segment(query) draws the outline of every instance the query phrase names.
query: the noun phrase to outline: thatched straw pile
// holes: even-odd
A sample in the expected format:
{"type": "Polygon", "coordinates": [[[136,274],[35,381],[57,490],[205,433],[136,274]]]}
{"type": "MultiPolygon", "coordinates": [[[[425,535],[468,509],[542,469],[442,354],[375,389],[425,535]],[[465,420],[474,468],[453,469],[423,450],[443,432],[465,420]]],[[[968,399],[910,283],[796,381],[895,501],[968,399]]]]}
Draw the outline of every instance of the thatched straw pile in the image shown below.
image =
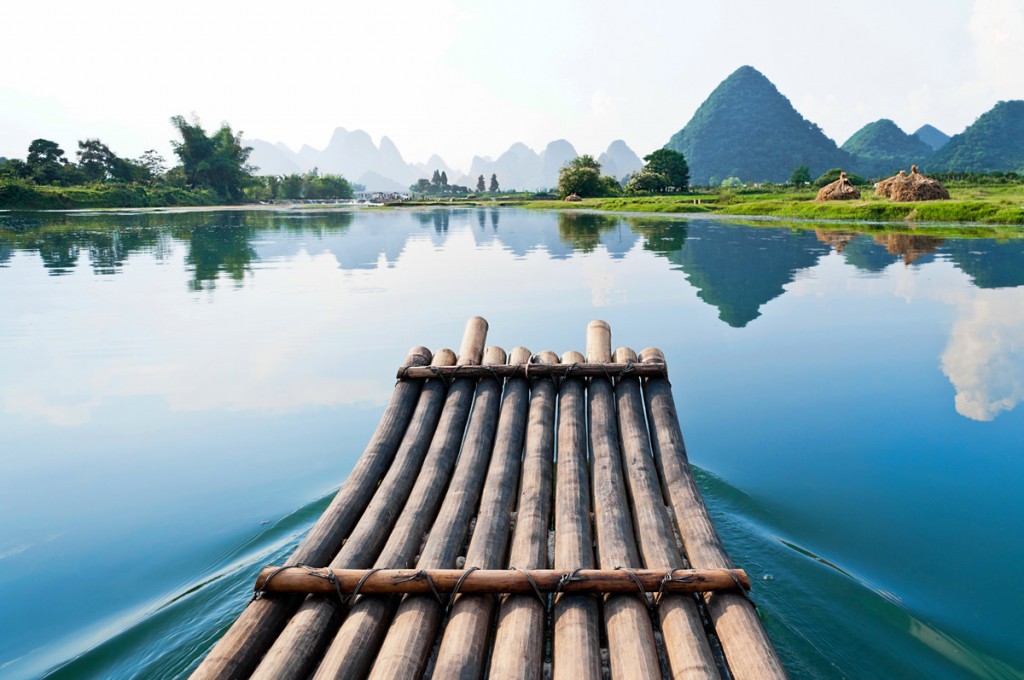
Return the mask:
{"type": "Polygon", "coordinates": [[[821,188],[818,193],[815,200],[817,202],[837,200],[853,200],[861,198],[861,193],[849,180],[845,172],[841,172],[839,179],[821,188]]]}
{"type": "Polygon", "coordinates": [[[950,194],[939,181],[920,174],[916,165],[913,165],[910,174],[902,178],[898,175],[885,181],[892,182],[889,186],[889,197],[895,202],[906,202],[950,199],[950,194]]]}
{"type": "Polygon", "coordinates": [[[892,177],[887,178],[877,183],[875,190],[877,196],[889,198],[891,197],[892,188],[895,183],[901,182],[907,179],[907,174],[901,169],[897,174],[892,177]]]}
{"type": "Polygon", "coordinates": [[[583,201],[581,197],[574,193],[566,196],[564,200],[568,202],[578,202],[583,201]]]}

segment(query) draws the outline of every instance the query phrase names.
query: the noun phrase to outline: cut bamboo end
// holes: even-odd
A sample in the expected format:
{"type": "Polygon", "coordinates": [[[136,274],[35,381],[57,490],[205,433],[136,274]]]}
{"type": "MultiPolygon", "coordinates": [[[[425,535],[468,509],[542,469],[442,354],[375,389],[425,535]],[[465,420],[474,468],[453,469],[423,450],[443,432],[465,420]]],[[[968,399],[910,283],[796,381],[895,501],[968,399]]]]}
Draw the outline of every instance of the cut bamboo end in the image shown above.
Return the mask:
{"type": "Polygon", "coordinates": [[[587,362],[585,357],[581,352],[569,350],[563,353],[561,359],[562,365],[580,364],[587,362]]]}
{"type": "Polygon", "coordinates": [[[524,365],[529,363],[532,355],[531,351],[527,348],[521,346],[517,346],[511,350],[508,361],[509,366],[513,366],[524,365]]]}
{"type": "Polygon", "coordinates": [[[505,364],[507,357],[506,353],[501,347],[495,346],[489,346],[484,350],[483,359],[484,366],[500,366],[505,364]]]}
{"type": "Polygon", "coordinates": [[[616,349],[613,355],[613,362],[620,364],[629,364],[637,361],[637,355],[631,348],[625,347],[621,347],[616,349]]]}
{"type": "Polygon", "coordinates": [[[410,349],[402,366],[424,366],[429,364],[433,357],[431,350],[423,346],[416,346],[410,349]]]}
{"type": "Polygon", "coordinates": [[[594,320],[588,324],[586,336],[586,358],[588,362],[597,363],[609,363],[611,360],[611,329],[607,322],[600,320],[594,320]]]}
{"type": "Polygon", "coordinates": [[[664,353],[658,348],[651,347],[643,349],[639,354],[639,360],[643,363],[655,363],[664,365],[667,363],[664,353]]]}
{"type": "Polygon", "coordinates": [[[559,363],[559,357],[555,352],[548,350],[544,350],[537,353],[533,358],[534,364],[543,365],[554,365],[559,363]]]}
{"type": "Polygon", "coordinates": [[[489,324],[482,317],[476,316],[468,320],[458,354],[458,365],[480,365],[482,358],[489,324]]]}
{"type": "MultiPolygon", "coordinates": [[[[439,367],[450,366],[454,366],[457,358],[455,354],[451,349],[445,348],[440,348],[434,355],[429,365],[439,367]]],[[[430,376],[434,376],[432,372],[430,376]]]]}

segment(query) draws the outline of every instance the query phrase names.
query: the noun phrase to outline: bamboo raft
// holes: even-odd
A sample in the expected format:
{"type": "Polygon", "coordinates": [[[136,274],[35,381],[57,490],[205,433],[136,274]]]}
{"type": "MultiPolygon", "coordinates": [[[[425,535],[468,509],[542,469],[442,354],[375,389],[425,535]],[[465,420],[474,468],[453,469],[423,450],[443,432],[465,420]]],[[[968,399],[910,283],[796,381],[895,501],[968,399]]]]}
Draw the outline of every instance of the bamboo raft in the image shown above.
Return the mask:
{"type": "Polygon", "coordinates": [[[233,678],[539,678],[578,680],[672,678],[786,678],[783,668],[747,594],[750,584],[743,570],[734,569],[719,540],[688,465],[662,351],[611,350],[610,326],[597,320],[587,327],[586,356],[571,351],[562,354],[485,346],[487,322],[477,316],[468,322],[459,352],[413,347],[399,370],[394,392],[370,443],[336,497],[288,561],[262,570],[252,600],[191,676],[196,679],[233,678]]]}

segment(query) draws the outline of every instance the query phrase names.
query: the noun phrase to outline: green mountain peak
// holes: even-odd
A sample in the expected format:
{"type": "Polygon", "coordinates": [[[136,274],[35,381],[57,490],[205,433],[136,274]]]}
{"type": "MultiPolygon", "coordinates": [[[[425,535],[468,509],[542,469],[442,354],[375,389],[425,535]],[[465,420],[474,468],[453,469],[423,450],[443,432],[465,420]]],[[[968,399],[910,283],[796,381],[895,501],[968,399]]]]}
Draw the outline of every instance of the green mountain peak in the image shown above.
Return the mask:
{"type": "Polygon", "coordinates": [[[795,167],[806,164],[814,177],[833,167],[848,167],[853,159],[823,133],[818,126],[803,118],[767,77],[751,66],[742,66],[722,81],[696,111],[686,126],[672,137],[665,147],[684,153],[690,166],[692,184],[705,184],[731,177],[754,182],[785,182],[795,167]]]}

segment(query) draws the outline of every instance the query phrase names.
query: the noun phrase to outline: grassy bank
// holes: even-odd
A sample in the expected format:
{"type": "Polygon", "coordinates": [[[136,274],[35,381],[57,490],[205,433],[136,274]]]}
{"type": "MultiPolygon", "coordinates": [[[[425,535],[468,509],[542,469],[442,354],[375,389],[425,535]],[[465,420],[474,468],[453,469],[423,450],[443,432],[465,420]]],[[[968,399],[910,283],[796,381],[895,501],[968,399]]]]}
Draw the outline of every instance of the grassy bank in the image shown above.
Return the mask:
{"type": "Polygon", "coordinates": [[[42,186],[19,182],[0,183],[0,209],[58,210],[65,209],[161,207],[174,206],[213,206],[221,202],[215,193],[204,190],[193,190],[176,187],[148,187],[140,185],[122,185],[106,184],[91,186],[68,187],[42,186]]]}
{"type": "Polygon", "coordinates": [[[952,187],[950,200],[909,203],[896,203],[875,195],[870,187],[864,189],[862,200],[814,203],[815,192],[794,190],[769,192],[723,190],[715,193],[698,193],[681,196],[627,197],[586,199],[581,202],[537,201],[528,203],[527,207],[539,209],[584,209],[625,212],[674,213],[709,213],[736,216],[766,216],[812,220],[855,220],[889,222],[910,221],[945,222],[967,222],[991,224],[1024,225],[1024,186],[1020,185],[975,187],[952,187]]]}

